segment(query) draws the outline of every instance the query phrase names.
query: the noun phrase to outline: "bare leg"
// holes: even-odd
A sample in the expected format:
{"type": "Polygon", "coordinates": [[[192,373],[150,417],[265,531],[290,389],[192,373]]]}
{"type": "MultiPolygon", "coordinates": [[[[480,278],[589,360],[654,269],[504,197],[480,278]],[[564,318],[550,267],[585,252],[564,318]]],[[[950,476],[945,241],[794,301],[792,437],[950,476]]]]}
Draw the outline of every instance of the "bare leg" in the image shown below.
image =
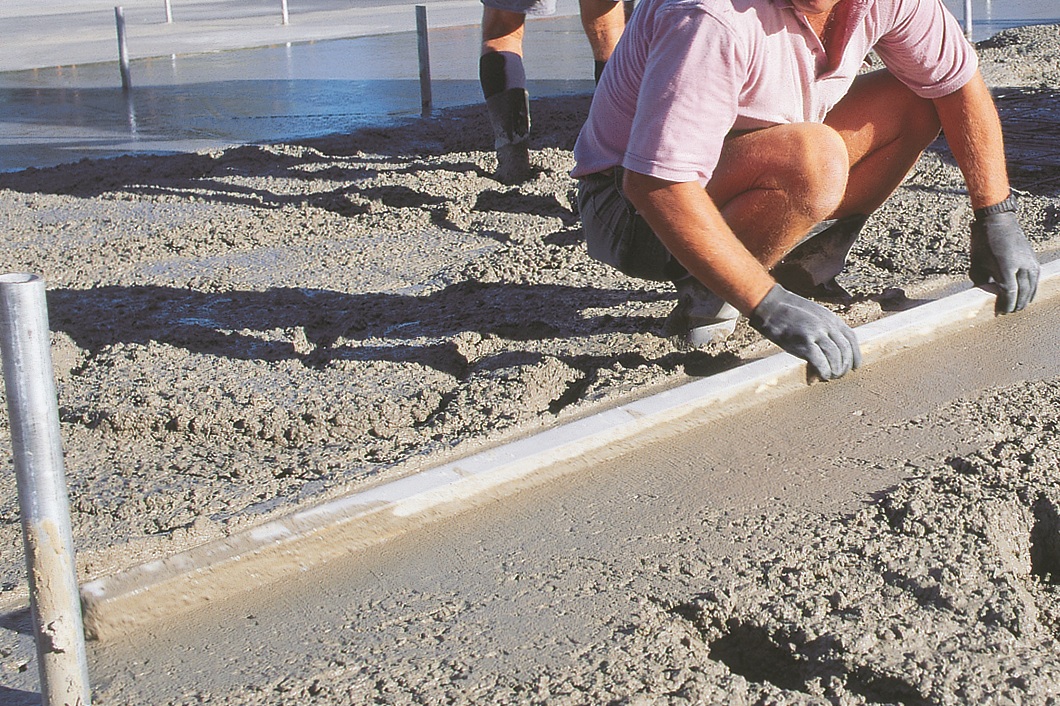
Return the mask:
{"type": "MultiPolygon", "coordinates": [[[[846,184],[848,157],[844,143],[834,129],[818,124],[780,125],[729,137],[725,142],[715,172],[706,189],[729,227],[750,253],[769,270],[798,241],[813,224],[833,211],[842,199],[846,184]]],[[[667,329],[686,332],[687,341],[695,347],[725,338],[733,331],[738,312],[690,275],[675,281],[679,300],[667,322],[667,329]]]]}
{"type": "Polygon", "coordinates": [[[833,109],[824,122],[835,129],[846,144],[850,162],[850,171],[845,197],[833,216],[838,217],[854,214],[871,214],[896,190],[924,151],[939,134],[940,122],[932,102],[917,96],[887,71],[879,71],[857,77],[850,91],[833,109]]]}
{"type": "Polygon", "coordinates": [[[594,60],[605,63],[610,57],[625,28],[625,13],[622,1],[606,0],[580,0],[580,11],[582,25],[591,48],[594,60]]]}
{"type": "Polygon", "coordinates": [[[481,53],[485,54],[489,51],[507,51],[522,56],[523,52],[522,45],[524,32],[525,18],[523,14],[493,8],[484,6],[481,26],[482,32],[482,40],[481,53]]]}
{"type": "Polygon", "coordinates": [[[727,223],[748,250],[767,268],[771,267],[802,238],[814,224],[830,215],[840,203],[846,190],[849,158],[843,141],[835,130],[825,125],[803,123],[775,126],[731,137],[726,141],[713,177],[707,186],[707,191],[719,208],[727,223]]]}
{"type": "Polygon", "coordinates": [[[494,137],[494,147],[497,153],[498,164],[496,178],[504,184],[517,184],[527,180],[533,175],[529,160],[529,142],[530,130],[529,97],[522,57],[522,41],[526,17],[522,14],[487,7],[483,11],[482,40],[479,75],[494,137]]]}
{"type": "Polygon", "coordinates": [[[804,296],[819,298],[849,299],[851,295],[835,280],[845,266],[847,257],[869,215],[889,197],[904,179],[923,151],[939,134],[939,121],[933,103],[918,97],[885,70],[858,77],[849,92],[830,113],[825,122],[836,130],[847,146],[850,172],[843,201],[832,215],[836,221],[795,248],[772,271],[773,276],[786,287],[804,296]]]}

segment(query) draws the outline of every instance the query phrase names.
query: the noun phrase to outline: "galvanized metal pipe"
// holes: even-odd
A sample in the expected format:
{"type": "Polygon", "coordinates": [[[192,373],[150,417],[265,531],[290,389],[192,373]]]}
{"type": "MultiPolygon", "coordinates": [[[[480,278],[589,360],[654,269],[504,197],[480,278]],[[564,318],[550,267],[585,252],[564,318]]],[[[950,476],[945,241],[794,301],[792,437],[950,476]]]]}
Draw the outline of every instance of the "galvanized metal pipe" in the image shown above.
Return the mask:
{"type": "Polygon", "coordinates": [[[421,94],[421,112],[424,117],[431,112],[432,104],[432,97],[429,50],[427,19],[427,5],[415,5],[418,44],[419,74],[421,94]]]}
{"type": "Polygon", "coordinates": [[[131,89],[131,80],[128,54],[126,38],[126,26],[123,8],[119,6],[114,7],[118,43],[119,55],[119,64],[123,91],[131,89]]]}
{"type": "Polygon", "coordinates": [[[965,34],[968,39],[972,39],[973,31],[972,6],[972,0],[965,0],[964,7],[964,28],[965,34]]]}
{"type": "Polygon", "coordinates": [[[86,653],[59,426],[57,396],[54,382],[44,281],[32,274],[0,274],[0,347],[30,591],[30,598],[44,706],[74,705],[89,706],[90,696],[86,653]]]}

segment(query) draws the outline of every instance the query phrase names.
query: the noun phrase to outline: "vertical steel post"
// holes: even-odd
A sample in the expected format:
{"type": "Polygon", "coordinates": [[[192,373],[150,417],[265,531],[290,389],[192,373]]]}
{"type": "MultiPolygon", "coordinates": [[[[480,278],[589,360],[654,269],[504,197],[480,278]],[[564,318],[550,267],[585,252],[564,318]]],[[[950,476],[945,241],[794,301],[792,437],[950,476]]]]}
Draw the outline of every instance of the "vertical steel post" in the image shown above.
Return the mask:
{"type": "Polygon", "coordinates": [[[166,21],[167,25],[172,23],[172,19],[171,0],[164,0],[164,5],[166,21]]]}
{"type": "Polygon", "coordinates": [[[43,706],[75,705],[88,706],[90,701],[87,661],[59,427],[57,396],[54,382],[44,281],[32,274],[0,274],[0,345],[29,584],[43,706]]]}
{"type": "Polygon", "coordinates": [[[972,3],[972,0],[965,0],[964,5],[964,29],[966,37],[970,40],[973,34],[972,3]]]}
{"type": "Polygon", "coordinates": [[[419,70],[421,97],[421,105],[422,115],[426,116],[430,113],[432,105],[431,84],[429,50],[427,22],[427,10],[426,5],[415,5],[418,44],[419,70]]]}
{"type": "Polygon", "coordinates": [[[289,20],[288,5],[287,0],[281,0],[281,17],[282,25],[289,25],[289,20]]]}
{"type": "Polygon", "coordinates": [[[123,91],[131,89],[131,83],[127,45],[126,38],[126,28],[123,8],[117,5],[114,9],[116,22],[118,42],[120,71],[123,91]]]}

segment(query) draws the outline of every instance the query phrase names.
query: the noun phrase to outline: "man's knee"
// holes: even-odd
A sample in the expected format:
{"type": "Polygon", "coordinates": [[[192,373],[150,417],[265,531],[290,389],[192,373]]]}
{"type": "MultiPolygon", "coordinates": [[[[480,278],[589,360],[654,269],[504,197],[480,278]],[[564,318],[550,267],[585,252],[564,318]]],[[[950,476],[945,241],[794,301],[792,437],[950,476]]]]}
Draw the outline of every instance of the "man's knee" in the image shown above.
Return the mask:
{"type": "Polygon", "coordinates": [[[795,124],[785,135],[782,154],[786,155],[786,169],[777,177],[784,179],[787,190],[805,205],[808,215],[817,221],[826,218],[838,207],[844,196],[849,172],[849,157],[845,143],[837,131],[826,125],[814,123],[795,124]]]}

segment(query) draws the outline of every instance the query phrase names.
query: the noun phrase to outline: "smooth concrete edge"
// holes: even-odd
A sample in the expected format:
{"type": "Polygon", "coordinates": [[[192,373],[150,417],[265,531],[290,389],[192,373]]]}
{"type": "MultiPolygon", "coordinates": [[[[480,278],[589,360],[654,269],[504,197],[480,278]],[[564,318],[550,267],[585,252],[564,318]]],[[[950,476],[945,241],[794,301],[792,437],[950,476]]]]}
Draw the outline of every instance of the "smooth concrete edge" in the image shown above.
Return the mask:
{"type": "MultiPolygon", "coordinates": [[[[809,385],[804,362],[788,354],[778,353],[731,370],[616,407],[480,453],[303,510],[240,533],[85,584],[81,590],[86,634],[93,639],[108,639],[173,614],[255,588],[384,541],[438,519],[628,452],[649,437],[678,433],[682,424],[691,425],[729,415],[809,385]]],[[[865,366],[992,317],[995,294],[973,287],[857,327],[865,366]]],[[[1036,302],[1055,297],[1060,290],[1060,259],[1043,266],[1036,302]]]]}

